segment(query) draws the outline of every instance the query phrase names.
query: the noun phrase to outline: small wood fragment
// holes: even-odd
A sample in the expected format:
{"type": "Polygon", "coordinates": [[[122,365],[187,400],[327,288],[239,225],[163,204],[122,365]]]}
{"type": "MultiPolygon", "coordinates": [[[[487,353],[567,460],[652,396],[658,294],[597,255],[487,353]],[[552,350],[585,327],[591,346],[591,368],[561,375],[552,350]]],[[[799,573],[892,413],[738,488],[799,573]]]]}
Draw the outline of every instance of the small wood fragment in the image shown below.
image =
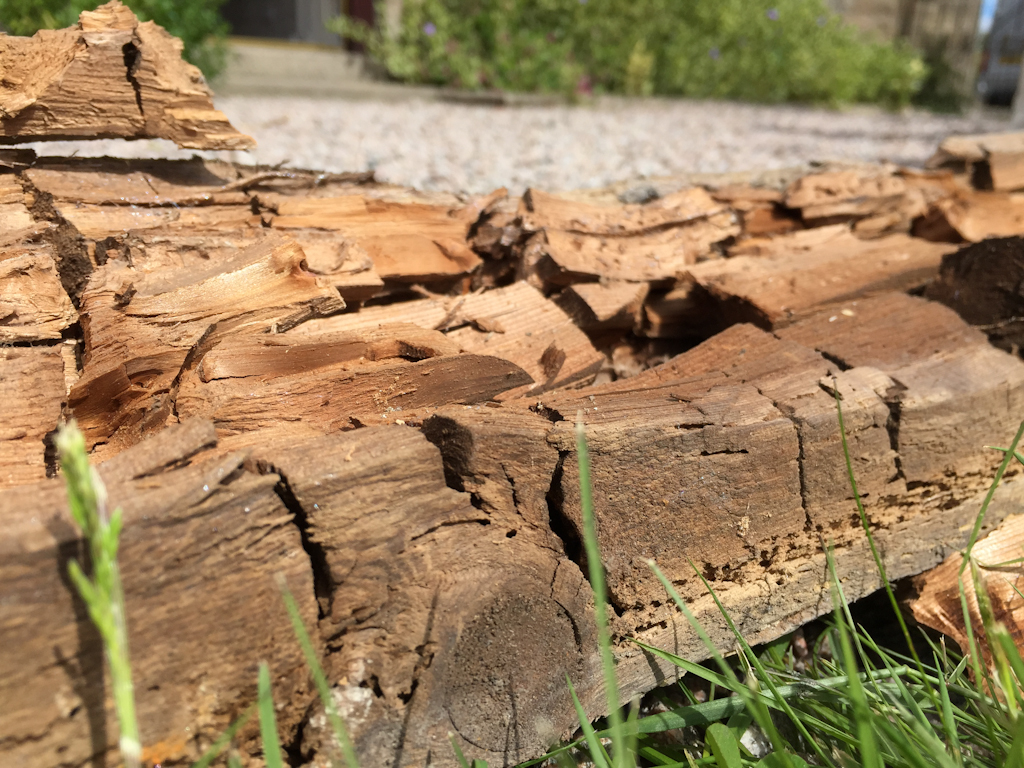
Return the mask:
{"type": "Polygon", "coordinates": [[[5,73],[0,98],[0,143],[19,143],[43,140],[91,138],[165,138],[176,142],[180,147],[198,149],[247,149],[256,145],[250,137],[238,133],[212,104],[212,94],[198,69],[180,59],[184,44],[152,22],[140,23],[128,8],[114,0],[92,11],[83,11],[77,25],[63,30],[42,30],[31,38],[7,36],[0,38],[0,67],[5,73]]]}
{"type": "Polygon", "coordinates": [[[77,321],[78,315],[62,285],[48,245],[0,251],[0,342],[21,342],[60,339],[64,330],[77,321]]]}

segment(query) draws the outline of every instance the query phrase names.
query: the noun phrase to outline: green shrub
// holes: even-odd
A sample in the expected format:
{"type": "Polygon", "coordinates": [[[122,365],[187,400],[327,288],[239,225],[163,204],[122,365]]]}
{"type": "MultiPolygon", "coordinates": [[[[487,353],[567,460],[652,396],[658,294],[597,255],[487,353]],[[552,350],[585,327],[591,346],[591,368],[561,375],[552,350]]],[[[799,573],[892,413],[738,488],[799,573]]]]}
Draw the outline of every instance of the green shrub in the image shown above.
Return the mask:
{"type": "Polygon", "coordinates": [[[928,72],[915,51],[870,41],[829,12],[820,0],[405,0],[400,26],[394,30],[373,30],[349,19],[337,19],[330,25],[336,32],[365,43],[370,53],[398,80],[473,88],[488,87],[524,91],[585,91],[740,99],[765,102],[798,101],[825,103],[876,102],[897,108],[909,102],[928,72]]]}
{"type": "MultiPolygon", "coordinates": [[[[183,40],[185,59],[199,67],[208,79],[223,69],[226,55],[225,40],[229,27],[218,11],[225,0],[123,0],[142,21],[152,20],[183,40]]],[[[54,29],[70,26],[76,23],[82,10],[93,10],[105,0],[0,0],[0,23],[7,32],[17,35],[30,35],[41,29],[54,29]]]]}

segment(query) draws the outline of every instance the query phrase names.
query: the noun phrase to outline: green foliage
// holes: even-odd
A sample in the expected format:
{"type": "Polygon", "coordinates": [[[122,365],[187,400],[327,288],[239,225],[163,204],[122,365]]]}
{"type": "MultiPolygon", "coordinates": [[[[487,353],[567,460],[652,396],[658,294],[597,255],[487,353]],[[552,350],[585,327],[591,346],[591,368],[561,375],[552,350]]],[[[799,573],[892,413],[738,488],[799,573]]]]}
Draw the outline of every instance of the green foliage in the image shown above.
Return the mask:
{"type": "Polygon", "coordinates": [[[397,30],[371,29],[348,18],[335,19],[329,26],[338,33],[365,43],[373,56],[398,80],[471,88],[491,87],[516,91],[658,94],[770,102],[799,101],[834,104],[869,101],[895,107],[907,104],[926,78],[927,70],[919,55],[905,48],[877,43],[865,38],[828,11],[822,0],[724,0],[683,2],[679,0],[406,0],[397,30]]]}
{"type": "MultiPolygon", "coordinates": [[[[225,41],[229,28],[218,11],[225,0],[122,0],[142,21],[152,20],[183,40],[185,59],[199,67],[210,79],[223,69],[226,56],[225,41]]],[[[81,11],[94,9],[105,0],[0,0],[0,23],[9,33],[17,35],[30,35],[41,29],[58,29],[76,24],[81,11]]]]}

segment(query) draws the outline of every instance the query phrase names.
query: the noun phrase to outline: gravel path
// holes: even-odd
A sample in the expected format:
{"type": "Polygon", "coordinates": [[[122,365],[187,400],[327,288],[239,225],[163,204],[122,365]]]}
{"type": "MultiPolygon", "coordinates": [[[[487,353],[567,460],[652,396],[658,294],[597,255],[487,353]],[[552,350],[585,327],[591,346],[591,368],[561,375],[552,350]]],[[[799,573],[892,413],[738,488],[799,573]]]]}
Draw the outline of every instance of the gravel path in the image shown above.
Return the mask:
{"type": "MultiPolygon", "coordinates": [[[[843,112],[796,106],[761,106],[726,102],[606,99],[593,106],[495,107],[427,101],[387,102],[324,100],[302,98],[233,96],[215,100],[237,128],[256,137],[259,147],[252,153],[204,153],[233,160],[337,171],[375,170],[381,180],[432,190],[483,192],[505,185],[515,194],[532,185],[551,190],[597,187],[628,179],[696,172],[749,171],[797,166],[809,160],[888,161],[921,166],[947,134],[1007,130],[1005,120],[993,115],[956,118],[917,112],[895,115],[865,107],[843,112]]],[[[187,157],[194,153],[178,150],[165,141],[60,142],[34,146],[47,154],[112,155],[130,157],[187,157]]]]}

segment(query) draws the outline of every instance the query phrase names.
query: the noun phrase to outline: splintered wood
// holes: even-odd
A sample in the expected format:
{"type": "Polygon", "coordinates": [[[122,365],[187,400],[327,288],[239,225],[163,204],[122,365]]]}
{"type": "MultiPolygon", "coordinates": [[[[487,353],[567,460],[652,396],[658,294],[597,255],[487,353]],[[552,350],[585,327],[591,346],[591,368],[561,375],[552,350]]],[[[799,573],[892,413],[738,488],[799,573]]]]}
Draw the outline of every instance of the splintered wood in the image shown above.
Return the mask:
{"type": "Polygon", "coordinates": [[[141,22],[119,0],[113,0],[92,11],[82,12],[78,26],[60,30],[41,30],[31,38],[0,36],[0,69],[5,73],[0,88],[0,143],[8,144],[43,140],[89,138],[161,138],[173,140],[180,147],[198,149],[247,149],[256,145],[251,138],[237,132],[222,113],[213,108],[211,92],[197,68],[181,60],[182,43],[153,22],[141,22]]]}
{"type": "MultiPolygon", "coordinates": [[[[831,609],[824,542],[829,542],[849,600],[880,587],[847,480],[836,400],[840,399],[861,497],[892,579],[919,574],[963,545],[999,455],[1024,413],[1024,363],[1019,359],[1024,220],[1015,189],[1024,188],[1024,140],[986,137],[944,143],[941,168],[925,172],[886,166],[823,166],[803,175],[652,186],[654,200],[605,191],[470,198],[378,184],[371,175],[256,168],[197,158],[185,162],[36,157],[7,149],[0,159],[0,568],[0,701],[0,740],[14,764],[30,768],[113,760],[116,741],[98,640],[66,577],[67,559],[82,556],[58,475],[52,436],[63,419],[76,418],[125,523],[121,552],[145,756],[150,763],[188,763],[254,700],[257,662],[271,664],[282,737],[291,755],[327,755],[332,738],[278,596],[275,574],[285,574],[365,765],[456,765],[449,731],[467,756],[505,765],[537,757],[576,726],[567,675],[590,718],[607,713],[589,587],[584,576],[576,424],[588,438],[601,555],[615,611],[613,633],[623,702],[675,678],[677,670],[637,649],[635,639],[695,660],[707,655],[702,642],[679,617],[647,565],[654,558],[721,646],[732,642],[694,568],[707,578],[750,642],[770,641],[831,609]]],[[[166,136],[186,146],[242,146],[166,33],[110,2],[70,29],[0,40],[3,142],[74,136],[166,136]]],[[[1015,474],[997,492],[987,515],[993,526],[1024,503],[1024,482],[1015,474]]],[[[237,739],[240,752],[260,760],[257,726],[250,724],[237,739]]]]}

